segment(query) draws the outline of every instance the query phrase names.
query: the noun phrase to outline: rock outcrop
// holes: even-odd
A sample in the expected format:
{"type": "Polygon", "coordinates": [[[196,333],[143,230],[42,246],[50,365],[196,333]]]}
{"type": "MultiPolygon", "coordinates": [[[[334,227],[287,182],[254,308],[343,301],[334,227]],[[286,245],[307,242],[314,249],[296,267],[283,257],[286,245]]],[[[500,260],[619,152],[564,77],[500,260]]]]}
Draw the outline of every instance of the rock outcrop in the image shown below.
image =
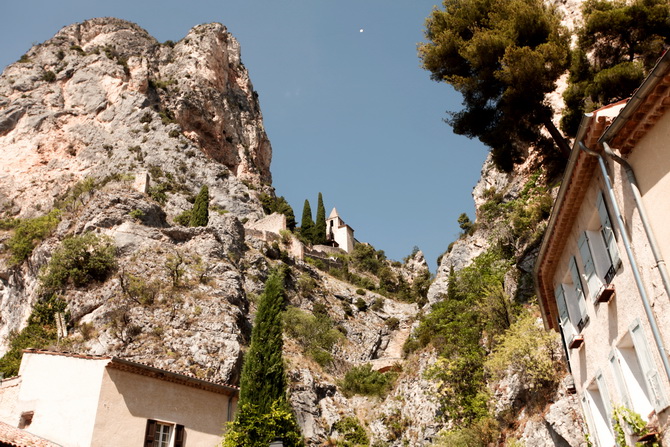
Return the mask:
{"type": "MultiPolygon", "coordinates": [[[[202,184],[208,184],[219,205],[240,215],[257,212],[258,205],[250,205],[248,188],[239,180],[258,186],[270,183],[271,147],[263,128],[258,99],[241,61],[239,43],[219,24],[198,25],[181,41],[161,44],[134,23],[102,17],[66,27],[45,43],[33,46],[18,62],[7,67],[0,79],[0,145],[4,159],[0,169],[0,207],[20,216],[30,216],[50,207],[72,185],[87,176],[98,178],[120,173],[133,174],[142,170],[150,170],[153,184],[170,193],[196,190],[202,184]]],[[[183,208],[182,202],[168,194],[169,210],[183,208]]]]}

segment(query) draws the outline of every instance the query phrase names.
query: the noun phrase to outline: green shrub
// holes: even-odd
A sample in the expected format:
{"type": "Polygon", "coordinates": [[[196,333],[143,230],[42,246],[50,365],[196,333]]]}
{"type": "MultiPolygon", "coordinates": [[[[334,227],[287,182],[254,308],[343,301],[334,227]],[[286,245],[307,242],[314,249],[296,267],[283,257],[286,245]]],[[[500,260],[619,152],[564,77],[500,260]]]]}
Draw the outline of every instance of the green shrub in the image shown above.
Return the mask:
{"type": "Polygon", "coordinates": [[[147,111],[142,116],[139,121],[141,122],[139,123],[151,123],[153,117],[152,113],[147,111]]]}
{"type": "Polygon", "coordinates": [[[393,383],[394,378],[391,374],[386,374],[373,370],[371,363],[353,367],[346,373],[344,378],[339,384],[341,390],[345,396],[349,397],[355,394],[373,396],[383,396],[393,383]]]}
{"type": "Polygon", "coordinates": [[[134,209],[128,213],[131,218],[136,219],[141,221],[145,216],[145,213],[140,209],[134,209]]]}
{"type": "Polygon", "coordinates": [[[301,296],[306,297],[310,295],[318,286],[316,280],[306,273],[302,273],[297,282],[297,287],[299,292],[301,296]]]}
{"type": "Polygon", "coordinates": [[[381,267],[381,261],[384,259],[380,259],[383,255],[378,254],[372,246],[368,244],[356,244],[350,256],[353,267],[362,271],[366,271],[375,274],[378,272],[381,267]]]}
{"type": "Polygon", "coordinates": [[[54,251],[53,256],[40,276],[42,292],[48,295],[64,289],[68,286],[81,287],[92,281],[103,281],[116,266],[116,261],[115,257],[116,249],[109,237],[97,235],[93,233],[87,233],[82,235],[65,238],[58,249],[54,251]]]}
{"type": "Polygon", "coordinates": [[[359,296],[356,300],[355,305],[359,312],[363,312],[367,310],[368,306],[366,302],[360,297],[359,296]]]}
{"type": "Polygon", "coordinates": [[[346,417],[334,423],[331,429],[331,432],[337,431],[343,439],[343,442],[337,444],[346,447],[351,447],[368,446],[370,441],[368,435],[355,417],[346,417]]]}
{"type": "Polygon", "coordinates": [[[66,304],[64,300],[55,296],[51,296],[46,299],[36,303],[30,316],[26,327],[19,332],[11,333],[9,337],[9,348],[5,355],[0,359],[0,374],[7,378],[18,375],[23,350],[30,348],[41,349],[49,347],[57,341],[57,334],[55,314],[65,312],[66,304]]]}
{"type": "Polygon", "coordinates": [[[395,330],[399,328],[399,322],[398,318],[394,317],[391,317],[385,321],[385,325],[391,330],[395,330]]]}
{"type": "Polygon", "coordinates": [[[496,379],[500,379],[511,373],[516,374],[523,385],[530,389],[537,389],[555,384],[558,380],[558,373],[561,369],[555,360],[556,355],[560,350],[560,345],[555,333],[546,331],[536,323],[537,318],[529,312],[524,312],[511,326],[505,333],[498,338],[497,344],[485,363],[486,370],[490,376],[496,379]]]}
{"type": "Polygon", "coordinates": [[[207,185],[201,186],[201,188],[196,198],[191,214],[189,224],[192,227],[196,227],[207,226],[209,217],[209,194],[207,185]]]}
{"type": "Polygon", "coordinates": [[[14,229],[14,233],[6,243],[7,248],[10,254],[9,264],[16,265],[21,263],[31,255],[36,245],[50,235],[60,221],[61,212],[56,209],[46,215],[39,217],[30,219],[14,220],[11,223],[14,229]]]}
{"type": "Polygon", "coordinates": [[[310,314],[295,307],[288,307],[283,315],[284,327],[285,332],[288,336],[297,340],[304,349],[304,352],[311,357],[322,366],[325,366],[332,361],[332,356],[330,352],[335,344],[342,338],[342,334],[333,327],[333,323],[326,313],[315,305],[315,309],[314,314],[310,314]]]}
{"type": "Polygon", "coordinates": [[[373,301],[370,307],[371,311],[379,311],[383,309],[384,305],[384,299],[380,297],[376,297],[373,301]]]}
{"type": "Polygon", "coordinates": [[[281,437],[284,447],[304,447],[304,442],[300,433],[300,428],[297,423],[294,415],[287,404],[279,401],[273,401],[269,412],[265,413],[260,412],[256,407],[250,404],[242,404],[234,421],[227,423],[226,434],[220,447],[265,447],[278,437],[281,437]]]}
{"type": "Polygon", "coordinates": [[[51,83],[56,81],[56,74],[52,71],[45,71],[43,74],[41,79],[46,82],[51,83]]]}
{"type": "Polygon", "coordinates": [[[434,447],[487,447],[493,445],[498,445],[500,430],[496,421],[492,418],[486,417],[467,427],[455,427],[452,429],[441,432],[435,441],[432,445],[434,447]]]}
{"type": "Polygon", "coordinates": [[[189,225],[191,218],[191,210],[186,210],[179,214],[173,219],[175,223],[176,223],[183,226],[189,226],[189,225]]]}

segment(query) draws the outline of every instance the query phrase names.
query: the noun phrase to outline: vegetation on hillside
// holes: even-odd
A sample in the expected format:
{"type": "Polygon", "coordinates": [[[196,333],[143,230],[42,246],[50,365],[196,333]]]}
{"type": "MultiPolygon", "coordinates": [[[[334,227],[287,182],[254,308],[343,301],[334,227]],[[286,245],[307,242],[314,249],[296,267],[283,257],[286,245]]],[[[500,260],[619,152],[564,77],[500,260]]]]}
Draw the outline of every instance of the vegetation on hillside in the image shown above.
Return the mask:
{"type": "MultiPolygon", "coordinates": [[[[439,384],[439,399],[446,421],[451,421],[457,428],[444,433],[435,445],[479,447],[504,438],[503,433],[513,421],[507,420],[505,415],[494,417],[491,406],[491,384],[514,372],[523,380],[525,397],[528,402],[538,401],[540,396],[552,393],[558,380],[560,346],[555,334],[546,332],[537,323],[538,312],[533,297],[518,290],[515,297],[507,292],[510,275],[514,275],[519,285],[530,280],[514,274],[516,263],[540,241],[551,206],[551,197],[545,184],[544,170],[539,170],[528,179],[516,199],[506,201],[493,189],[484,193],[488,200],[478,210],[477,227],[491,236],[490,248],[474,259],[470,265],[458,271],[451,270],[446,295],[425,315],[404,347],[408,353],[430,346],[437,351],[438,361],[427,371],[427,377],[439,384]]],[[[469,222],[461,215],[458,221],[469,229],[469,222]]]]}

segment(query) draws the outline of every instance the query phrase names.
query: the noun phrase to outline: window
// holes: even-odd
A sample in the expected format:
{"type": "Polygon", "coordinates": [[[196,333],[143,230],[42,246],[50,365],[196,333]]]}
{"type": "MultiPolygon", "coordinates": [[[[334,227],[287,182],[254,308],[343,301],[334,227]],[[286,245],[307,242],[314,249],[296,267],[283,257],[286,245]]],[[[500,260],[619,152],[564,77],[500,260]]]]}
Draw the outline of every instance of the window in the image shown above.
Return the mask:
{"type": "MultiPolygon", "coordinates": [[[[578,246],[583,265],[583,274],[588,290],[589,296],[595,301],[601,301],[603,292],[611,282],[621,263],[612,226],[606,206],[603,194],[599,191],[596,202],[597,214],[592,224],[593,230],[584,231],[580,236],[578,246]]],[[[607,294],[608,300],[611,294],[607,294]]]]}
{"type": "Polygon", "coordinates": [[[185,430],[183,425],[161,422],[149,419],[147,422],[145,437],[144,447],[184,447],[185,437],[185,430]]]}
{"type": "Polygon", "coordinates": [[[611,422],[612,411],[606,386],[601,371],[596,374],[596,380],[586,389],[582,399],[582,403],[591,435],[597,446],[602,447],[612,447],[615,443],[611,422]]]}
{"type": "Polygon", "coordinates": [[[555,294],[559,315],[559,321],[565,338],[569,347],[574,348],[581,346],[583,339],[579,334],[582,330],[588,321],[588,317],[581,279],[577,269],[575,258],[572,257],[569,264],[569,275],[565,282],[560,283],[555,290],[555,294]]]}
{"type": "Polygon", "coordinates": [[[646,421],[654,410],[658,413],[668,405],[661,384],[661,379],[648,346],[645,334],[640,322],[636,320],[630,327],[628,333],[610,355],[610,362],[616,382],[617,389],[621,404],[640,414],[646,421]]]}

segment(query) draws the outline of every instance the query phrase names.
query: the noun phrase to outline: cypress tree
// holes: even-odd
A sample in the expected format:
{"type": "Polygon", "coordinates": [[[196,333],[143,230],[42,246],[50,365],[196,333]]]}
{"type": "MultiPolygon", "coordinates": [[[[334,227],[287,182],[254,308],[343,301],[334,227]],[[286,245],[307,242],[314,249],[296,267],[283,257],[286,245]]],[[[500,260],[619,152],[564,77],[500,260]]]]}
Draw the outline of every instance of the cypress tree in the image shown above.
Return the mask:
{"type": "Polygon", "coordinates": [[[326,244],[326,224],[325,209],[323,201],[322,193],[320,191],[318,197],[318,202],[316,218],[316,222],[314,228],[314,236],[313,238],[314,244],[326,244]]]}
{"type": "Polygon", "coordinates": [[[231,424],[222,446],[249,447],[267,447],[274,438],[281,438],[287,447],[305,446],[300,431],[286,394],[287,384],[282,355],[283,346],[282,333],[282,312],[286,296],[284,288],[285,268],[278,268],[271,273],[265,284],[265,290],[261,296],[252,331],[251,343],[245,359],[240,382],[240,397],[235,421],[231,424]]]}
{"type": "Polygon", "coordinates": [[[313,243],[314,222],[312,218],[312,213],[310,205],[308,200],[306,199],[304,203],[301,222],[300,234],[309,242],[313,243]]]}
{"type": "Polygon", "coordinates": [[[195,200],[193,208],[191,212],[189,226],[194,227],[203,226],[207,226],[208,220],[208,216],[209,199],[208,188],[205,184],[199,192],[195,200]]]}

